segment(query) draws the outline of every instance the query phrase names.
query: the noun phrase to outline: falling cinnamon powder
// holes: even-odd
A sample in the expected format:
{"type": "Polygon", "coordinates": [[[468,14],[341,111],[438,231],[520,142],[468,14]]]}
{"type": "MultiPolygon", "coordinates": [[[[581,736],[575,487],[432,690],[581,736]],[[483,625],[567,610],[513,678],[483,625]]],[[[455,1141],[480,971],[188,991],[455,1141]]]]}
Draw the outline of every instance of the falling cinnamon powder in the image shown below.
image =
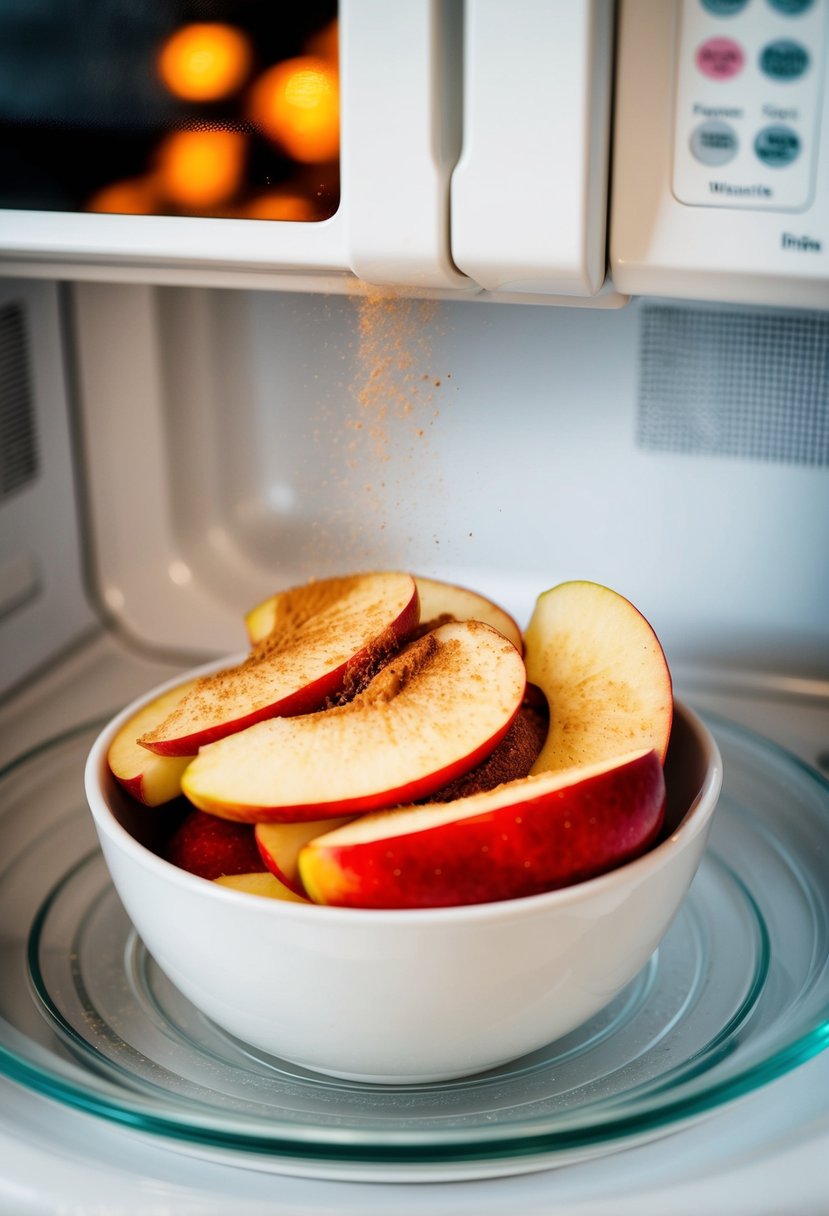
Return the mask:
{"type": "Polygon", "coordinates": [[[431,339],[436,310],[436,301],[412,299],[368,288],[358,299],[358,376],[353,386],[358,412],[347,424],[354,430],[366,432],[374,460],[381,463],[390,459],[393,433],[397,430],[394,424],[409,422],[408,437],[423,438],[426,432],[424,412],[430,412],[430,423],[438,416],[430,407],[434,396],[424,386],[440,387],[440,381],[423,369],[432,361],[431,339]]]}
{"type": "Polygon", "coordinates": [[[314,525],[316,554],[337,566],[347,559],[352,566],[406,565],[411,538],[401,537],[401,524],[417,532],[417,505],[424,497],[432,502],[441,491],[440,461],[430,447],[431,433],[440,416],[434,400],[447,373],[435,374],[432,347],[438,307],[436,301],[413,298],[361,284],[351,297],[356,316],[356,341],[353,348],[354,370],[343,394],[316,431],[331,445],[335,459],[327,485],[327,508],[314,525]]]}

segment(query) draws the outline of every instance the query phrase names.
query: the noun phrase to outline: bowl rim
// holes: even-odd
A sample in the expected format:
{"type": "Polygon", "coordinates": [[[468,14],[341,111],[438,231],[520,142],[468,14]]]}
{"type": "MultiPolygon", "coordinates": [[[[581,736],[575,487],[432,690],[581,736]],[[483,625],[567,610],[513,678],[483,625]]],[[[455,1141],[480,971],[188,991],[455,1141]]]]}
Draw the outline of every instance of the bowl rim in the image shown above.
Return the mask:
{"type": "MultiPolygon", "coordinates": [[[[503,900],[433,908],[382,909],[341,907],[288,901],[258,899],[252,904],[250,895],[191,874],[149,850],[118,822],[105,796],[105,780],[116,781],[109,773],[107,758],[110,743],[124,723],[146,704],[183,683],[240,661],[244,655],[230,655],[179,673],[133,699],[104,725],[90,748],[84,769],[84,791],[97,829],[134,862],[183,891],[250,909],[260,915],[303,923],[355,925],[454,924],[492,920],[503,921],[535,915],[549,909],[572,906],[594,897],[611,896],[614,891],[634,883],[667,865],[676,853],[682,852],[710,823],[723,785],[723,762],[715,737],[696,712],[674,696],[674,716],[682,716],[709,760],[701,787],[674,831],[639,857],[595,877],[546,892],[503,900]]],[[[163,814],[163,808],[146,807],[148,814],[163,814]]]]}

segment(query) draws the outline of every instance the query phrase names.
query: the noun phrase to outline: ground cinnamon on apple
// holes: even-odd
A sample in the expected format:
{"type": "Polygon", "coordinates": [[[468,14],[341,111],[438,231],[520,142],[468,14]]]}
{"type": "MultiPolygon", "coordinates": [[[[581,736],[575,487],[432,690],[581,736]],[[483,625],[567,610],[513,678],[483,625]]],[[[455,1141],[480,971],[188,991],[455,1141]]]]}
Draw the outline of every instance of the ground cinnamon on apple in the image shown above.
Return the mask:
{"type": "Polygon", "coordinates": [[[429,802],[449,802],[459,798],[490,790],[501,784],[527,776],[543,746],[548,728],[548,716],[540,710],[525,704],[521,708],[504,738],[481,764],[430,796],[429,802]]]}

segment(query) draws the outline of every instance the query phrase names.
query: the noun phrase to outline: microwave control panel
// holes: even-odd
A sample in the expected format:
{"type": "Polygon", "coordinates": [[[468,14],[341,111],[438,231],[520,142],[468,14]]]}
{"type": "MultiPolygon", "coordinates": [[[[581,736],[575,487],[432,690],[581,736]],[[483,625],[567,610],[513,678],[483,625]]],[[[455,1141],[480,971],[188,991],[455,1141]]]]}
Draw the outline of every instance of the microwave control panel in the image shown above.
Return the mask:
{"type": "Polygon", "coordinates": [[[693,206],[796,211],[811,205],[814,192],[827,34],[827,6],[820,0],[683,0],[677,29],[673,167],[672,189],[678,202],[693,206]]]}

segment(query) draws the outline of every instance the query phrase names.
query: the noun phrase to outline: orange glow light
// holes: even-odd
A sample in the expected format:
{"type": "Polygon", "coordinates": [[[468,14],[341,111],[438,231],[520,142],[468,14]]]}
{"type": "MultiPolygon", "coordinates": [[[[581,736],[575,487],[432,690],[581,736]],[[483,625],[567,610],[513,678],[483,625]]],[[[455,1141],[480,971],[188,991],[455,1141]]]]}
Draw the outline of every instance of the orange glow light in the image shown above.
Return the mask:
{"type": "Polygon", "coordinates": [[[158,71],[162,81],[172,94],[184,99],[194,101],[213,101],[231,94],[243,84],[251,69],[252,55],[249,41],[245,34],[231,26],[219,23],[195,23],[182,27],[174,32],[161,49],[158,59],[158,71]]]}
{"type": "Polygon", "coordinates": [[[302,163],[320,163],[335,159],[339,150],[339,96],[337,72],[327,60],[311,56],[304,56],[282,62],[265,71],[254,83],[249,100],[250,118],[263,133],[280,144],[293,159],[302,163]]]}
{"type": "Polygon", "coordinates": [[[297,194],[286,191],[275,190],[258,196],[250,200],[244,208],[243,213],[246,218],[300,222],[314,222],[320,218],[312,201],[297,194]]]}
{"type": "Polygon", "coordinates": [[[85,209],[90,212],[135,215],[148,215],[158,213],[158,195],[153,183],[150,178],[136,178],[117,181],[103,187],[86,202],[85,209]]]}
{"type": "Polygon", "coordinates": [[[247,143],[245,136],[237,132],[219,129],[178,131],[167,137],[157,151],[157,183],[165,198],[181,208],[192,208],[199,211],[218,206],[232,197],[238,189],[242,178],[247,143]]]}

